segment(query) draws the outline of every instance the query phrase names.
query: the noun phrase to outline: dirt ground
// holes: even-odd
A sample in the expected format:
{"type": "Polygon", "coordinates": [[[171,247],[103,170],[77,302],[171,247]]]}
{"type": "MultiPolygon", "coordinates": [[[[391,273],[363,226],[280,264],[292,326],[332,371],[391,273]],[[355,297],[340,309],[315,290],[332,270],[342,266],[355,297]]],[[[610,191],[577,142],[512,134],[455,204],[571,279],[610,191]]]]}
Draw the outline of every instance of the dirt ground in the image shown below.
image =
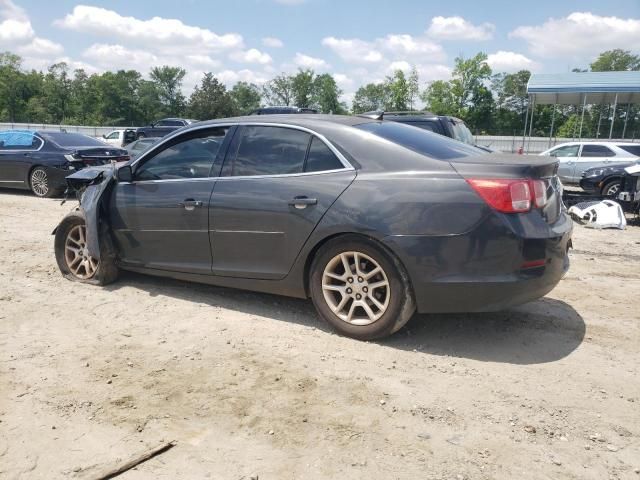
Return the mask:
{"type": "Polygon", "coordinates": [[[318,319],[311,302],[128,274],[107,289],[70,282],[61,277],[54,262],[52,229],[73,205],[0,189],[0,478],[94,478],[98,471],[165,441],[176,440],[177,446],[120,476],[124,479],[456,479],[640,479],[640,225],[621,231],[594,231],[575,226],[571,270],[554,291],[544,299],[502,313],[418,316],[388,341],[363,343],[335,335],[318,319]]]}

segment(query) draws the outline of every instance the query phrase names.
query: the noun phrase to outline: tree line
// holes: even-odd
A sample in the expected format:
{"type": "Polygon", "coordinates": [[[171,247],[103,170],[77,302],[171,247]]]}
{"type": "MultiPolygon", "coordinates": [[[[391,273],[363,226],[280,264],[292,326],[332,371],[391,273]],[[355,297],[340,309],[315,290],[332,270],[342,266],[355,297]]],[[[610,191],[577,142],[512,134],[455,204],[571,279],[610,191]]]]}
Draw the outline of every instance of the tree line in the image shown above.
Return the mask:
{"type": "MultiPolygon", "coordinates": [[[[356,114],[373,110],[396,111],[411,111],[423,108],[437,114],[452,115],[463,119],[475,134],[522,135],[528,104],[526,86],[531,74],[527,69],[515,73],[493,72],[482,52],[470,58],[456,57],[451,79],[422,83],[415,67],[408,74],[398,69],[381,82],[363,85],[356,91],[351,106],[340,101],[342,92],[331,73],[318,74],[309,68],[293,74],[281,74],[260,86],[242,80],[229,89],[211,73],[205,73],[188,98],[183,93],[183,83],[187,72],[181,67],[155,66],[146,78],[136,70],[109,71],[89,75],[82,69],[71,70],[66,63],[55,63],[45,71],[22,69],[22,58],[12,53],[0,53],[0,122],[129,126],[142,125],[159,118],[170,116],[195,118],[201,120],[246,114],[263,105],[291,105],[314,108],[323,113],[356,114]]],[[[640,56],[624,50],[618,49],[604,52],[589,66],[591,71],[640,70],[640,56]]],[[[582,137],[608,136],[608,126],[614,114],[609,106],[589,106],[585,112],[582,137]]],[[[558,106],[555,113],[554,128],[558,137],[575,137],[581,114],[581,106],[558,106]]],[[[619,106],[615,113],[614,136],[621,136],[624,119],[628,116],[626,138],[635,137],[639,126],[637,106],[619,106]]],[[[553,105],[539,105],[534,108],[533,135],[545,136],[549,134],[553,105]]]]}

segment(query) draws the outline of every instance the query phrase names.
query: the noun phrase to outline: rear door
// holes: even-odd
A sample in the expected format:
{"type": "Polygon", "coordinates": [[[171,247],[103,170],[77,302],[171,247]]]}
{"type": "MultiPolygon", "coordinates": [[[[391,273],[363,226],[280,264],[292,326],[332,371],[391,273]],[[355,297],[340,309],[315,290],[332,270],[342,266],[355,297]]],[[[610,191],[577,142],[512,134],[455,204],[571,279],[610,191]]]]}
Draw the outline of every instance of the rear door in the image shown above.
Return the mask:
{"type": "Polygon", "coordinates": [[[574,144],[570,145],[565,145],[557,148],[549,152],[549,156],[556,157],[559,161],[558,176],[563,183],[578,183],[575,179],[575,169],[580,149],[580,144],[574,144]]]}
{"type": "Polygon", "coordinates": [[[237,131],[229,147],[221,176],[214,188],[209,212],[210,218],[212,257],[212,271],[214,275],[266,279],[280,279],[286,276],[307,239],[324,214],[355,177],[355,172],[337,152],[320,138],[302,129],[275,126],[247,125],[237,131]]]}
{"type": "Polygon", "coordinates": [[[210,175],[217,156],[223,146],[228,127],[217,127],[188,132],[154,149],[135,165],[133,181],[128,183],[117,183],[112,194],[111,222],[122,259],[125,263],[152,268],[181,272],[211,274],[211,250],[209,240],[209,201],[216,179],[210,175]]]}
{"type": "Polygon", "coordinates": [[[15,186],[20,187],[25,186],[28,172],[33,164],[33,156],[43,147],[43,140],[29,132],[10,131],[10,132],[0,132],[0,186],[11,187],[15,186]]]}
{"type": "Polygon", "coordinates": [[[584,171],[590,168],[600,166],[605,166],[615,159],[615,153],[608,147],[604,145],[584,144],[580,152],[574,171],[575,182],[579,182],[584,171]]]}

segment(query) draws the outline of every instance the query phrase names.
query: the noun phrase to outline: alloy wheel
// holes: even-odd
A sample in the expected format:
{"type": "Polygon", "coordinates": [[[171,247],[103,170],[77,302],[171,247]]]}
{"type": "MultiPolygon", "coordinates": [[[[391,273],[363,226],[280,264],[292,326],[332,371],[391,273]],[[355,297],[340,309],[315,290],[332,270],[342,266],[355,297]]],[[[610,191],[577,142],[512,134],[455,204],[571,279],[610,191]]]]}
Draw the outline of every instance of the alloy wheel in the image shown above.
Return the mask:
{"type": "Polygon", "coordinates": [[[355,251],[349,251],[338,254],[327,263],[322,276],[322,289],[324,298],[332,312],[340,319],[353,325],[362,326],[371,324],[380,319],[388,309],[391,294],[389,282],[386,274],[381,265],[368,255],[355,251]]]}
{"type": "Polygon", "coordinates": [[[610,185],[605,192],[605,196],[608,196],[613,197],[619,192],[620,188],[620,184],[619,183],[615,183],[611,185],[610,185]]]}
{"type": "Polygon", "coordinates": [[[46,196],[49,191],[48,180],[47,173],[43,169],[37,168],[39,169],[34,170],[31,176],[31,186],[34,193],[39,196],[46,196]]]}
{"type": "Polygon", "coordinates": [[[98,267],[98,261],[88,254],[86,238],[86,226],[82,224],[72,227],[67,235],[64,250],[66,264],[73,275],[80,279],[88,279],[94,276],[98,267]]]}

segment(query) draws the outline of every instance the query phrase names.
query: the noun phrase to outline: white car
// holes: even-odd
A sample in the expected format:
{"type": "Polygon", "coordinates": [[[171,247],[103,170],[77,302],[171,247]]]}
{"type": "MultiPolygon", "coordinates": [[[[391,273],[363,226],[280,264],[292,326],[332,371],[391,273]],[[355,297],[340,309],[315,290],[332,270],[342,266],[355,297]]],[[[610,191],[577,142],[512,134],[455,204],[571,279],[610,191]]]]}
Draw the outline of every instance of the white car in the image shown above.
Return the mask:
{"type": "Polygon", "coordinates": [[[119,147],[123,147],[129,143],[135,140],[136,134],[135,130],[131,129],[120,129],[111,131],[107,134],[103,135],[101,140],[110,145],[119,147]]]}
{"type": "Polygon", "coordinates": [[[613,163],[618,164],[632,163],[638,160],[640,156],[640,143],[604,142],[597,142],[586,141],[582,142],[569,142],[557,145],[539,155],[558,157],[559,163],[558,175],[561,181],[566,184],[579,184],[583,172],[588,169],[594,167],[606,166],[613,163]]]}

